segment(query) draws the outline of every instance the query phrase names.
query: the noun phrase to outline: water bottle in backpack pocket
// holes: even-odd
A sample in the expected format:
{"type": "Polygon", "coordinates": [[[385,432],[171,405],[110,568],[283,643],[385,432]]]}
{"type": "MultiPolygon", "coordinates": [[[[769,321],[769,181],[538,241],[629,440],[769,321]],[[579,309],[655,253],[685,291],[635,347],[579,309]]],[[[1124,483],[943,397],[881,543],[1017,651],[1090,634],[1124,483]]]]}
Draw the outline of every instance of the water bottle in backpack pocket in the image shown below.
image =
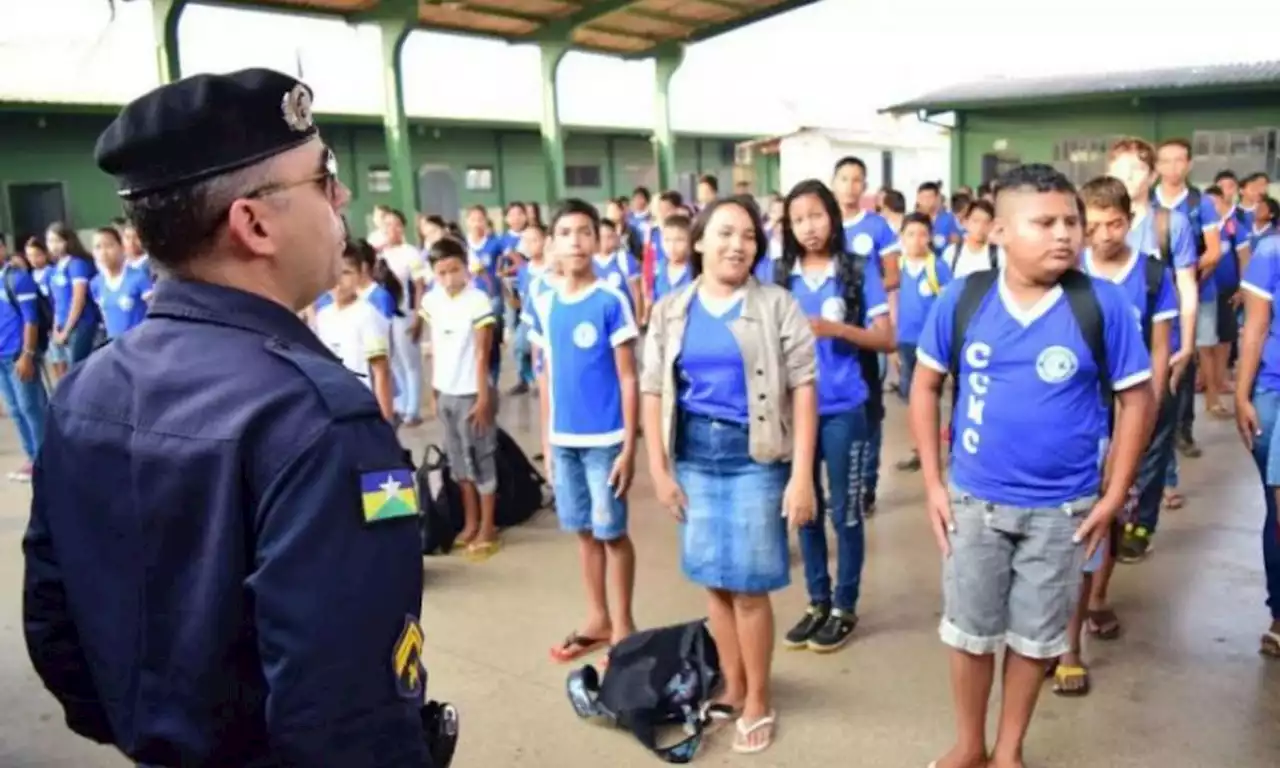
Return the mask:
{"type": "Polygon", "coordinates": [[[418,496],[420,509],[419,522],[422,539],[422,551],[424,555],[448,554],[465,523],[465,515],[460,486],[453,478],[446,455],[437,444],[427,445],[422,464],[417,471],[418,496]]]}

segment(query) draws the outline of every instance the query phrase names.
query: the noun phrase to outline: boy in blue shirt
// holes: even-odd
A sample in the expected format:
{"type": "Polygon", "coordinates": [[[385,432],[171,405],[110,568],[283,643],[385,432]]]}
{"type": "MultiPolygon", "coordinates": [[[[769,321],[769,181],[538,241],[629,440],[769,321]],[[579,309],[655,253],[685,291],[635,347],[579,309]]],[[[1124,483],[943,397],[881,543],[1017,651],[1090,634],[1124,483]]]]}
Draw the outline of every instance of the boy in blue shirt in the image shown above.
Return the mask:
{"type": "Polygon", "coordinates": [[[599,245],[600,219],[593,205],[571,198],[554,214],[551,223],[552,244],[563,276],[556,289],[533,297],[529,341],[544,354],[539,389],[546,474],[553,484],[561,529],[577,534],[588,599],[588,621],[550,651],[552,659],[565,664],[605,645],[615,645],[634,631],[632,612],[635,554],[627,532],[627,493],[633,477],[638,415],[638,386],[633,346],[638,333],[627,296],[593,273],[593,259],[599,245]],[[611,587],[615,610],[611,613],[605,582],[611,587]]]}
{"type": "MultiPolygon", "coordinates": [[[[925,214],[911,213],[904,218],[901,235],[902,252],[901,263],[901,282],[896,325],[898,354],[900,363],[899,393],[904,402],[908,397],[916,364],[917,344],[927,318],[943,289],[952,279],[952,273],[945,261],[931,250],[932,222],[925,214]]],[[[899,462],[896,466],[899,471],[917,471],[921,468],[918,452],[913,449],[911,458],[899,462]]]]}
{"type": "Polygon", "coordinates": [[[1013,168],[997,182],[995,240],[1005,248],[1005,268],[973,274],[942,293],[920,337],[910,407],[912,432],[920,452],[934,534],[944,557],[944,609],[939,636],[949,646],[959,740],[935,768],[1020,768],[1024,739],[1048,663],[1071,649],[1066,632],[1078,597],[1085,560],[1102,542],[1127,497],[1148,432],[1152,408],[1150,360],[1128,300],[1118,286],[1076,272],[1082,245],[1081,213],[1073,186],[1061,173],[1043,164],[1013,168]],[[944,378],[953,371],[958,382],[950,470],[945,481],[939,447],[939,406],[944,378]],[[1006,645],[999,734],[992,754],[986,753],[985,724],[997,652],[1006,645]],[[1104,483],[1102,464],[1107,455],[1108,429],[1104,386],[1114,390],[1119,403],[1109,475],[1104,483]]]}
{"type": "Polygon", "coordinates": [[[44,433],[47,395],[40,373],[41,364],[39,342],[39,288],[29,272],[10,264],[4,239],[0,234],[0,283],[4,284],[0,297],[0,385],[0,394],[17,431],[26,460],[21,467],[9,474],[9,479],[20,482],[31,482],[34,458],[39,451],[44,433]]]}

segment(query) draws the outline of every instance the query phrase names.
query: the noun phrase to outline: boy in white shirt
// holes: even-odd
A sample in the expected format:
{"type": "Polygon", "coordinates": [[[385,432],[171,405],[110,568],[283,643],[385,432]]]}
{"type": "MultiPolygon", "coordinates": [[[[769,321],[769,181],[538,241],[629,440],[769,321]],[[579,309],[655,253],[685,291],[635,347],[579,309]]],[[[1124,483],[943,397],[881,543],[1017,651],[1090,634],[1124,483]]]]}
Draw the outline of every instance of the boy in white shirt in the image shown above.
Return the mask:
{"type": "Polygon", "coordinates": [[[473,560],[485,560],[499,549],[495,521],[497,482],[495,458],[496,434],[489,368],[493,333],[497,323],[490,297],[470,284],[467,247],[453,238],[443,238],[431,246],[429,258],[435,278],[433,287],[422,299],[419,315],[429,323],[433,355],[432,386],[435,391],[437,416],[444,428],[446,452],[452,472],[462,491],[465,519],[464,528],[457,539],[473,560]]]}
{"type": "Polygon", "coordinates": [[[973,273],[990,269],[998,269],[1003,261],[1003,256],[996,245],[989,242],[989,234],[993,224],[995,215],[994,207],[989,201],[979,199],[970,203],[963,216],[964,237],[961,242],[948,245],[944,252],[943,259],[956,279],[973,273]]]}
{"type": "Polygon", "coordinates": [[[389,341],[390,336],[389,321],[369,302],[362,299],[360,287],[360,255],[353,244],[347,244],[339,280],[332,293],[333,300],[315,311],[314,328],[317,336],[344,365],[367,384],[373,392],[383,415],[389,422],[394,420],[394,392],[391,375],[389,341]]]}

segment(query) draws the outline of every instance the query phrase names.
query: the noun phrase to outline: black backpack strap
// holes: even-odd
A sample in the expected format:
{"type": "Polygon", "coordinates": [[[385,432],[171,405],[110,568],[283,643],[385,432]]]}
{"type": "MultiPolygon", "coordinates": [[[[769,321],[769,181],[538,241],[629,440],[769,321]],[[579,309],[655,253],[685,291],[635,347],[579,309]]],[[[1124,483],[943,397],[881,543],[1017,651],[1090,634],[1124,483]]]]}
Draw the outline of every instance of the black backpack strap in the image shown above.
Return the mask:
{"type": "Polygon", "coordinates": [[[957,302],[953,320],[949,367],[952,376],[958,380],[963,348],[968,325],[985,297],[993,287],[999,274],[995,269],[971,273],[964,280],[963,288],[957,302]]]}
{"type": "Polygon", "coordinates": [[[1060,279],[1067,301],[1089,349],[1097,370],[1102,400],[1110,410],[1113,400],[1113,392],[1105,346],[1104,323],[1101,307],[1093,288],[1092,278],[1080,271],[1072,269],[1067,271],[1060,279]]]}
{"type": "Polygon", "coordinates": [[[998,270],[999,266],[998,259],[998,246],[993,243],[988,243],[988,251],[991,270],[998,270]]]}
{"type": "Polygon", "coordinates": [[[1171,265],[1173,258],[1172,252],[1171,229],[1171,214],[1169,210],[1155,204],[1151,210],[1154,217],[1154,226],[1160,258],[1171,265]]]}
{"type": "Polygon", "coordinates": [[[1146,282],[1146,306],[1142,321],[1143,337],[1148,350],[1151,350],[1154,316],[1162,282],[1167,267],[1166,263],[1150,255],[1140,255],[1144,260],[1143,264],[1146,282]]]}

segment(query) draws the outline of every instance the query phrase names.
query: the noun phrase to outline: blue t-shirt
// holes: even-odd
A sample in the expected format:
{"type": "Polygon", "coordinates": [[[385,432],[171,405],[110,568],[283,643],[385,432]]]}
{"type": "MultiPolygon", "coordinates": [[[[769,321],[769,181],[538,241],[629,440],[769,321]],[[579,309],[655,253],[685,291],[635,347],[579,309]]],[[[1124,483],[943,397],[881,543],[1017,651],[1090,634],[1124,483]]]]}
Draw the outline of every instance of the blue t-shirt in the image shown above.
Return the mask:
{"type": "MultiPolygon", "coordinates": [[[[1183,194],[1173,201],[1166,201],[1160,197],[1158,188],[1152,188],[1151,199],[1153,204],[1178,212],[1187,217],[1190,232],[1198,258],[1201,254],[1199,248],[1202,234],[1218,230],[1221,220],[1210,196],[1202,194],[1196,207],[1191,205],[1188,192],[1184,190],[1183,194]]],[[[1215,301],[1217,296],[1217,282],[1212,276],[1200,283],[1199,302],[1204,303],[1215,301]]],[[[1222,257],[1226,258],[1226,246],[1224,242],[1222,257]]]]}
{"type": "Polygon", "coordinates": [[[897,236],[887,222],[877,213],[861,210],[856,216],[843,222],[846,247],[847,251],[865,260],[878,275],[883,276],[883,268],[882,259],[892,253],[898,240],[897,236]]]}
{"type": "Polygon", "coordinates": [[[1276,302],[1280,297],[1280,235],[1260,239],[1244,271],[1241,288],[1271,302],[1272,310],[1268,333],[1264,342],[1255,384],[1256,388],[1280,393],[1280,312],[1276,302]]]}
{"type": "Polygon", "coordinates": [[[147,309],[145,298],[153,288],[148,274],[142,270],[132,270],[125,268],[114,278],[101,271],[89,283],[93,301],[99,306],[108,338],[114,339],[142,322],[146,315],[147,309]]]}
{"type": "MultiPolygon", "coordinates": [[[[958,403],[955,410],[951,458],[951,479],[959,488],[985,501],[1022,507],[1057,506],[1098,492],[1110,429],[1101,398],[1099,372],[1062,289],[1056,286],[1034,308],[1020,309],[1009,295],[1002,274],[970,320],[960,360],[958,403]]],[[[1149,354],[1122,288],[1095,278],[1092,285],[1101,309],[1109,378],[1117,392],[1147,382],[1151,375],[1149,354]]],[[[917,362],[944,374],[948,372],[957,301],[963,291],[964,277],[947,289],[939,299],[919,341],[917,362]]]]}
{"type": "Polygon", "coordinates": [[[1257,252],[1259,245],[1259,241],[1266,236],[1271,234],[1275,231],[1276,227],[1275,223],[1270,223],[1259,229],[1250,224],[1248,241],[1251,254],[1257,252]]]}
{"type": "Polygon", "coordinates": [[[638,331],[627,299],[619,290],[602,281],[597,281],[583,291],[570,297],[557,290],[545,291],[534,299],[528,339],[543,351],[549,389],[549,441],[551,445],[567,447],[599,447],[620,444],[624,438],[621,390],[614,349],[636,338],[638,331]]]}
{"type": "Polygon", "coordinates": [[[605,257],[598,256],[593,258],[592,263],[596,277],[618,290],[627,300],[629,308],[634,315],[635,308],[629,282],[632,278],[640,276],[641,272],[634,258],[625,249],[621,249],[605,257]]]}
{"type": "MultiPolygon", "coordinates": [[[[846,412],[863,405],[869,397],[869,390],[862,374],[857,347],[841,339],[817,338],[816,343],[818,408],[821,416],[846,412]]],[[[829,321],[844,323],[846,311],[844,288],[837,275],[836,263],[833,259],[824,274],[806,275],[798,262],[793,270],[789,288],[806,315],[812,318],[821,317],[829,321]]],[[[888,313],[887,298],[879,272],[868,268],[863,271],[863,290],[864,324],[869,326],[874,318],[888,313]]]]}
{"type": "MultiPolygon", "coordinates": [[[[372,283],[361,291],[360,297],[371,304],[383,316],[389,320],[393,318],[397,310],[396,304],[392,296],[381,284],[372,283]]],[[[313,306],[313,310],[317,312],[334,303],[332,291],[327,291],[316,300],[313,306]]]]}
{"type": "Polygon", "coordinates": [[[535,282],[546,270],[545,264],[535,264],[526,261],[520,264],[515,273],[515,290],[520,302],[522,323],[529,307],[530,289],[535,282]]]}
{"type": "Polygon", "coordinates": [[[503,239],[496,234],[490,233],[480,242],[467,241],[470,267],[472,271],[477,277],[474,283],[492,297],[501,296],[501,284],[498,277],[499,262],[506,251],[503,244],[503,239]]]}
{"type": "MultiPolygon", "coordinates": [[[[1147,311],[1148,282],[1145,267],[1142,263],[1148,255],[1131,253],[1130,260],[1112,279],[1099,275],[1090,253],[1086,251],[1083,261],[1083,268],[1086,273],[1101,280],[1110,280],[1120,287],[1129,300],[1134,318],[1141,324],[1147,311]]],[[[1166,268],[1161,271],[1162,278],[1156,293],[1154,311],[1149,321],[1153,324],[1168,321],[1174,321],[1171,329],[1170,354],[1176,353],[1180,348],[1179,312],[1178,299],[1171,271],[1166,268]]]]}
{"type": "MultiPolygon", "coordinates": [[[[89,282],[97,272],[96,268],[90,260],[78,258],[69,255],[63,257],[54,267],[50,281],[52,302],[54,306],[54,323],[57,328],[63,329],[69,317],[75,284],[85,284],[87,292],[89,282]]],[[[96,324],[98,317],[98,311],[91,297],[86,292],[86,300],[78,323],[96,324]]]]}
{"type": "Polygon", "coordinates": [[[932,244],[935,254],[941,255],[953,236],[962,239],[963,234],[958,221],[952,212],[943,209],[933,220],[933,233],[932,244]]]}
{"type": "Polygon", "coordinates": [[[943,258],[930,255],[934,262],[937,285],[932,284],[924,261],[914,262],[904,257],[902,261],[898,314],[897,339],[899,343],[916,344],[923,329],[928,315],[941,293],[941,289],[954,279],[951,270],[943,258]]]}
{"type": "Polygon", "coordinates": [[[13,303],[9,299],[10,289],[0,290],[0,357],[7,359],[15,358],[21,351],[23,346],[24,325],[29,324],[37,324],[39,320],[37,305],[39,288],[32,276],[25,271],[6,266],[0,269],[0,286],[9,286],[11,282],[13,303]]]}
{"type": "Polygon", "coordinates": [[[1240,279],[1239,252],[1242,248],[1247,248],[1250,244],[1250,228],[1233,212],[1224,217],[1219,225],[1219,232],[1221,244],[1221,258],[1213,274],[1219,294],[1232,294],[1238,287],[1240,279]]]}
{"type": "Polygon", "coordinates": [[[759,282],[767,284],[775,284],[775,269],[781,258],[781,253],[775,253],[772,248],[765,256],[758,258],[753,270],[753,275],[759,282]]]}
{"type": "Polygon", "coordinates": [[[653,298],[655,302],[663,297],[688,285],[692,282],[692,269],[687,262],[682,270],[678,270],[674,280],[668,265],[664,264],[662,268],[656,270],[653,289],[653,298]]]}
{"type": "MultiPolygon", "coordinates": [[[[1194,233],[1188,218],[1179,211],[1173,210],[1169,217],[1169,230],[1171,254],[1175,269],[1179,270],[1196,267],[1199,261],[1194,233]]],[[[1154,215],[1149,210],[1133,221],[1125,242],[1135,252],[1162,258],[1159,240],[1156,230],[1154,215]]]]}
{"type": "Polygon", "coordinates": [[[54,272],[53,268],[49,266],[38,268],[34,268],[30,274],[36,284],[41,294],[52,301],[51,290],[51,280],[54,272]]]}
{"type": "Polygon", "coordinates": [[[718,315],[706,306],[701,297],[695,296],[689,307],[686,327],[680,355],[676,363],[679,405],[691,413],[742,424],[748,423],[746,379],[741,349],[728,326],[741,316],[742,298],[738,298],[718,315]]]}

